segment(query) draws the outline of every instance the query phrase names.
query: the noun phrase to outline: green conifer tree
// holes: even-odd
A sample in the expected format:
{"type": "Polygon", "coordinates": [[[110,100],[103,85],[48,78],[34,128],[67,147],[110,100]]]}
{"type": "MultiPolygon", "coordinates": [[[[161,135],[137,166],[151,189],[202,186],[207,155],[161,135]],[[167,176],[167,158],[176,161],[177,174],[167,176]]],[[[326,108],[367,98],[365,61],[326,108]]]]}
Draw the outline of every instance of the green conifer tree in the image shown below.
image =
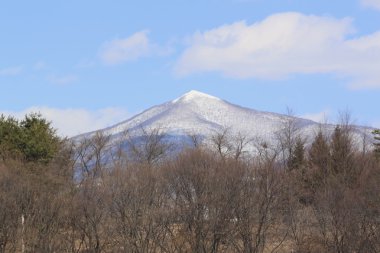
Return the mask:
{"type": "Polygon", "coordinates": [[[53,129],[50,122],[43,118],[38,114],[28,114],[21,122],[12,117],[8,117],[0,116],[0,157],[2,160],[11,159],[17,159],[29,162],[39,162],[46,163],[50,161],[58,151],[61,144],[61,140],[57,135],[55,129],[53,129]]]}
{"type": "Polygon", "coordinates": [[[305,158],[304,159],[305,152],[304,141],[299,137],[297,137],[293,152],[289,158],[288,162],[288,166],[289,170],[297,170],[301,169],[304,164],[305,158]]]}
{"type": "Polygon", "coordinates": [[[376,157],[380,159],[380,129],[377,129],[372,132],[374,136],[375,141],[374,142],[374,152],[376,157]]]}
{"type": "Polygon", "coordinates": [[[325,176],[329,173],[330,169],[330,149],[327,141],[325,136],[323,135],[322,131],[319,131],[314,140],[309,151],[309,154],[311,165],[317,167],[320,174],[324,176],[325,176]]]}

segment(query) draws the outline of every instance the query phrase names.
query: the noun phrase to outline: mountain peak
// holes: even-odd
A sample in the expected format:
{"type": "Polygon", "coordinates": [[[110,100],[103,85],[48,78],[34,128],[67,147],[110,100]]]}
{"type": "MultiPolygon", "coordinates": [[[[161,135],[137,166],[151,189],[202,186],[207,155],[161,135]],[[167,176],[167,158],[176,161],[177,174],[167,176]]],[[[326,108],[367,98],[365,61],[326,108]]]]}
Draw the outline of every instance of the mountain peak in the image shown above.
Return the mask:
{"type": "Polygon", "coordinates": [[[203,99],[207,99],[220,100],[219,98],[209,95],[205,93],[200,92],[195,90],[191,90],[180,97],[172,101],[172,103],[176,103],[181,101],[182,102],[186,102],[203,99]]]}
{"type": "MultiPolygon", "coordinates": [[[[251,109],[238,106],[218,98],[195,90],[191,90],[180,97],[174,100],[152,107],[137,115],[127,120],[116,125],[103,130],[106,135],[110,135],[116,141],[123,141],[125,129],[128,129],[129,134],[137,138],[142,134],[140,129],[163,129],[167,135],[177,141],[186,137],[189,133],[198,135],[206,140],[217,133],[226,129],[230,129],[231,136],[245,135],[248,140],[257,140],[275,144],[278,140],[276,136],[278,132],[282,130],[289,117],[284,115],[258,111],[251,109]]],[[[297,118],[298,132],[311,140],[316,132],[320,130],[320,125],[309,120],[297,118]]],[[[363,133],[370,138],[370,129],[362,128],[358,128],[355,136],[355,140],[361,138],[363,133]]],[[[325,125],[324,129],[330,133],[334,131],[335,125],[325,125]]],[[[95,133],[83,134],[83,136],[90,136],[95,133]]],[[[250,144],[253,149],[254,141],[250,144]]]]}

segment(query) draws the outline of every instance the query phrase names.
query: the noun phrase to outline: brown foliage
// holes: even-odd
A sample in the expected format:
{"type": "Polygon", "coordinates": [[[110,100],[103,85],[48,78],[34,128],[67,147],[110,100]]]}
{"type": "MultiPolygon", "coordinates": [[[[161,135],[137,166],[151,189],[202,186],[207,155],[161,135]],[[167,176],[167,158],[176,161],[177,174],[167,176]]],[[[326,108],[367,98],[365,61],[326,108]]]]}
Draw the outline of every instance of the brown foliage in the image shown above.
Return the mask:
{"type": "Polygon", "coordinates": [[[310,148],[289,128],[279,149],[270,149],[268,144],[259,145],[256,155],[244,156],[247,139],[241,135],[234,139],[224,132],[214,138],[214,148],[209,149],[204,145],[197,145],[169,157],[167,152],[172,146],[162,138],[163,133],[153,131],[129,153],[124,153],[122,144],[117,151],[109,145],[110,138],[99,133],[72,146],[65,146],[49,164],[26,163],[14,159],[0,165],[0,252],[136,252],[140,253],[167,252],[233,252],[252,253],[287,252],[380,252],[380,199],[379,195],[380,169],[378,162],[371,153],[364,153],[356,150],[349,133],[336,131],[331,137],[318,134],[310,148]]]}

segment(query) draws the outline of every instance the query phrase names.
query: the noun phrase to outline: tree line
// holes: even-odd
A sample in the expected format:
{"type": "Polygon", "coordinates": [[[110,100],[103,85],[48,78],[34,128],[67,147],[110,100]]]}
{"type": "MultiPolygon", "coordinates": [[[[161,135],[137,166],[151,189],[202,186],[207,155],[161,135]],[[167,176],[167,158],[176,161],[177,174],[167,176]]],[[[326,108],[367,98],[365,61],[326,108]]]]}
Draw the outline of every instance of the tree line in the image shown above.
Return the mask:
{"type": "Polygon", "coordinates": [[[353,139],[351,126],[345,122],[337,126],[331,134],[323,131],[323,126],[308,146],[298,131],[295,122],[290,120],[284,124],[283,130],[275,134],[278,140],[275,144],[259,140],[253,141],[242,135],[234,135],[227,130],[216,133],[205,146],[195,135],[188,136],[192,141],[181,147],[180,152],[170,152],[177,148],[165,138],[165,133],[158,129],[142,129],[142,136],[137,143],[126,131],[123,142],[118,143],[99,132],[75,142],[59,138],[49,123],[39,115],[33,114],[20,121],[10,118],[0,117],[0,252],[68,252],[72,253],[129,252],[137,253],[164,252],[214,252],[264,253],[269,252],[340,252],[380,252],[380,144],[379,131],[374,131],[373,148],[359,149],[353,139]],[[246,146],[253,142],[255,147],[254,155],[246,146]]]}

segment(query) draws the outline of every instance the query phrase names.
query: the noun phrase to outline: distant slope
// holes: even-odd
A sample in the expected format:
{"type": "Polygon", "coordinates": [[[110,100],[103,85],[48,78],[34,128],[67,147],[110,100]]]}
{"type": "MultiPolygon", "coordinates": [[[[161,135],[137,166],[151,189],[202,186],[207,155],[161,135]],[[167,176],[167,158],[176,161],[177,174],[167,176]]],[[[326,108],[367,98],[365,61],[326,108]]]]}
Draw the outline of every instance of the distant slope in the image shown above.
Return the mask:
{"type": "MultiPolygon", "coordinates": [[[[229,129],[232,135],[239,133],[250,138],[256,138],[270,142],[276,140],[276,133],[282,129],[287,121],[292,120],[296,122],[299,133],[311,140],[315,133],[319,130],[320,124],[310,120],[273,113],[259,111],[238,106],[218,98],[193,90],[176,99],[166,103],[152,107],[137,115],[127,120],[108,128],[101,130],[104,133],[112,136],[114,140],[119,140],[126,129],[132,136],[141,133],[141,128],[148,129],[153,129],[160,128],[168,134],[172,136],[185,136],[189,134],[193,134],[202,136],[206,138],[227,128],[229,129]]],[[[355,139],[359,142],[362,135],[370,136],[371,129],[364,127],[355,127],[355,139]]],[[[324,128],[327,132],[333,131],[335,125],[325,125],[324,128]]],[[[94,133],[88,133],[74,138],[76,139],[92,135],[94,133]]]]}

